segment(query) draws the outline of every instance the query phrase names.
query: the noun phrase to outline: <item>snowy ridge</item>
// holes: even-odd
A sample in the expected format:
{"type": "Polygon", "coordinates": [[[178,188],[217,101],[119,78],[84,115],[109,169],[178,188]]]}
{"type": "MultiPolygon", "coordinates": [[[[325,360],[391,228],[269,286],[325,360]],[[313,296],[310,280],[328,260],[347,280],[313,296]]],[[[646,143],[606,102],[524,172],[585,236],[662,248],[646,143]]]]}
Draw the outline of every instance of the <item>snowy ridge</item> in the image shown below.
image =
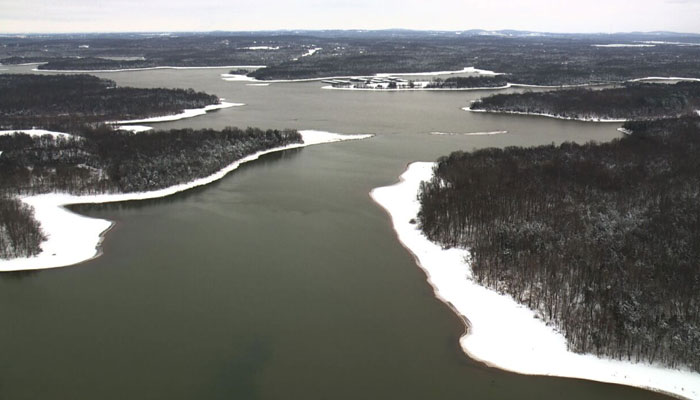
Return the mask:
{"type": "Polygon", "coordinates": [[[502,369],[524,374],[569,377],[634,386],[675,395],[682,398],[700,399],[700,374],[686,370],[674,370],[651,364],[625,362],[569,352],[564,337],[535,316],[533,311],[517,303],[510,297],[476,284],[472,279],[472,272],[467,261],[468,251],[460,249],[444,249],[432,242],[410,221],[416,218],[420,207],[416,196],[420,182],[431,178],[434,163],[417,162],[411,164],[395,185],[373,189],[369,195],[388,212],[400,242],[413,254],[419,267],[424,270],[436,296],[448,305],[467,322],[469,329],[460,339],[460,344],[464,352],[472,358],[502,369]]]}
{"type": "Polygon", "coordinates": [[[99,247],[104,233],[112,227],[112,222],[104,220],[91,218],[76,214],[67,210],[64,206],[72,204],[103,203],[150,199],[164,197],[196,187],[208,184],[220,179],[244,163],[258,159],[262,155],[274,152],[320,144],[369,138],[373,135],[346,135],[314,130],[300,130],[304,143],[293,144],[262,151],[245,157],[230,164],[215,174],[186,183],[154,191],[117,194],[102,194],[81,196],[62,193],[53,193],[21,197],[22,201],[34,207],[35,215],[48,239],[41,246],[42,252],[36,257],[0,260],[0,271],[36,270],[61,267],[75,264],[89,260],[100,255],[99,247]]]}

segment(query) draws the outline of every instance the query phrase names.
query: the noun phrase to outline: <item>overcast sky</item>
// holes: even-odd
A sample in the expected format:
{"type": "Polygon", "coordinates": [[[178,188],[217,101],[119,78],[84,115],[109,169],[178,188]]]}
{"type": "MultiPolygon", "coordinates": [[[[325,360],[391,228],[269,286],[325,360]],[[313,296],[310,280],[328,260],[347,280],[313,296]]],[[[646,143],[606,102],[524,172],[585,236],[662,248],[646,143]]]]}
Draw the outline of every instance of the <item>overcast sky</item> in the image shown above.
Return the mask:
{"type": "Polygon", "coordinates": [[[598,32],[653,31],[659,30],[700,33],[700,0],[585,0],[581,1],[521,0],[323,0],[226,0],[0,0],[0,32],[9,33],[42,32],[170,31],[251,30],[292,29],[374,29],[397,28],[446,30],[489,29],[512,29],[555,32],[598,32]]]}

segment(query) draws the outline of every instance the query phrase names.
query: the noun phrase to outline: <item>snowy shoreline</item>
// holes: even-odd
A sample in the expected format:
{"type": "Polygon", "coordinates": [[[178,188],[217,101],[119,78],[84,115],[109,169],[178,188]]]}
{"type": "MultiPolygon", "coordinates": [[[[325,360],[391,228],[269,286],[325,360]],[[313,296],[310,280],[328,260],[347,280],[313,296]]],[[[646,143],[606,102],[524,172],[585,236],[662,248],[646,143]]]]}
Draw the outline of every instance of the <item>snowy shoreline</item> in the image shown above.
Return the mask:
{"type": "Polygon", "coordinates": [[[92,204],[151,199],[168,196],[219,180],[244,163],[255,160],[261,156],[270,153],[320,144],[369,138],[373,135],[348,135],[312,130],[301,130],[301,134],[304,142],[265,150],[247,156],[230,164],[212,175],[189,182],[154,191],[129,193],[88,195],[74,195],[63,193],[53,193],[20,197],[23,202],[34,207],[35,215],[48,239],[41,244],[42,253],[34,257],[0,260],[0,272],[56,268],[77,264],[94,258],[100,255],[100,246],[103,236],[114,224],[110,221],[86,217],[69,211],[65,206],[75,204],[92,204]]]}
{"type": "MultiPolygon", "coordinates": [[[[177,114],[154,117],[146,118],[142,119],[126,120],[108,122],[107,124],[120,125],[126,125],[150,123],[169,122],[203,115],[210,111],[224,109],[234,107],[240,107],[246,105],[243,103],[232,103],[223,101],[220,103],[206,106],[202,108],[194,109],[184,109],[181,113],[177,114]]],[[[120,129],[129,129],[126,127],[120,127],[120,129]]]]}
{"type": "MultiPolygon", "coordinates": [[[[232,66],[198,66],[188,67],[166,66],[147,67],[139,68],[114,69],[100,70],[50,70],[35,68],[31,71],[38,72],[65,73],[104,73],[127,72],[142,71],[171,69],[172,70],[187,70],[210,69],[221,69],[244,68],[257,69],[266,67],[267,66],[253,65],[236,65],[232,66]]],[[[28,65],[42,65],[47,63],[33,63],[28,65]]],[[[23,63],[18,65],[24,65],[23,63]]]]}
{"type": "Polygon", "coordinates": [[[521,115],[530,116],[546,117],[555,119],[585,122],[612,123],[623,123],[629,121],[626,119],[613,119],[591,118],[581,118],[565,117],[551,114],[539,113],[535,113],[512,111],[481,110],[473,110],[468,107],[463,107],[462,110],[470,112],[480,113],[503,114],[521,115]]]}
{"type": "Polygon", "coordinates": [[[476,284],[471,278],[472,272],[466,260],[468,251],[460,249],[443,249],[423,235],[416,225],[409,222],[417,217],[420,205],[416,197],[420,182],[431,178],[434,163],[418,162],[411,164],[401,176],[399,184],[373,189],[370,193],[371,198],[388,212],[400,243],[414,256],[418,265],[426,274],[429,284],[433,287],[436,297],[452,308],[466,323],[468,330],[460,339],[460,344],[464,352],[472,358],[494,367],[522,374],[568,377],[633,386],[690,399],[700,399],[700,374],[685,370],[674,370],[651,364],[625,362],[569,352],[564,337],[535,316],[533,311],[517,303],[510,297],[476,284]]]}

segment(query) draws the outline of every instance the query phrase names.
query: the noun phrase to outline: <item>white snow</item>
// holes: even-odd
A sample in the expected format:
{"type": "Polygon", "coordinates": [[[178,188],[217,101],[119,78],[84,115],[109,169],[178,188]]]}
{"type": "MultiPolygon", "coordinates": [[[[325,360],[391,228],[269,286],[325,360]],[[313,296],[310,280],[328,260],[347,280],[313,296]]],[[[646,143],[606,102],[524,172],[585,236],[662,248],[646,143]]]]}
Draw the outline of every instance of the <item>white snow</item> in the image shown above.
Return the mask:
{"type": "Polygon", "coordinates": [[[311,56],[322,49],[323,48],[317,47],[310,49],[299,57],[298,58],[294,58],[293,61],[298,61],[299,59],[299,58],[311,56]]]}
{"type": "Polygon", "coordinates": [[[472,358],[502,369],[524,374],[568,377],[635,386],[670,393],[684,398],[700,399],[700,374],[684,370],[675,370],[649,364],[625,362],[569,352],[564,337],[535,317],[535,313],[506,296],[476,284],[472,279],[472,272],[466,259],[469,252],[459,249],[444,249],[428,240],[411,220],[417,217],[420,206],[416,197],[420,182],[431,178],[434,163],[417,162],[410,165],[397,184],[372,190],[370,196],[390,214],[395,231],[400,241],[414,256],[419,267],[424,270],[437,297],[468,321],[470,328],[460,339],[461,348],[472,358]]]}
{"type": "MultiPolygon", "coordinates": [[[[222,79],[226,81],[245,81],[271,83],[283,83],[306,82],[321,81],[326,80],[341,79],[362,78],[363,76],[352,75],[344,76],[336,76],[312,78],[292,79],[270,80],[258,80],[254,78],[239,74],[221,74],[222,79]]],[[[405,76],[424,76],[443,75],[467,73],[489,76],[501,75],[504,73],[498,73],[491,71],[477,69],[473,67],[467,67],[461,70],[451,71],[423,72],[419,73],[379,73],[372,75],[376,77],[405,76]]],[[[469,90],[484,89],[498,89],[510,87],[511,86],[505,86],[500,88],[472,88],[469,90]]],[[[431,89],[434,90],[447,90],[445,89],[431,89]]],[[[357,90],[366,90],[364,89],[354,89],[357,90]]],[[[344,91],[349,89],[340,89],[344,91]]]]}
{"type": "Polygon", "coordinates": [[[234,107],[244,106],[246,104],[240,103],[221,102],[220,104],[216,104],[197,109],[187,109],[178,114],[147,118],[143,119],[126,120],[111,122],[109,123],[120,125],[125,125],[149,123],[166,122],[174,121],[203,115],[210,111],[234,107]]]}
{"type": "Polygon", "coordinates": [[[612,123],[619,123],[626,122],[628,119],[616,119],[594,118],[581,118],[565,117],[551,114],[541,113],[520,112],[516,111],[480,110],[473,110],[468,107],[463,107],[462,110],[471,112],[482,113],[507,114],[521,115],[546,117],[550,118],[576,121],[589,122],[612,123]]]}
{"type": "Polygon", "coordinates": [[[241,49],[250,50],[279,50],[280,47],[278,46],[251,46],[249,47],[244,47],[241,49]]]}
{"type": "Polygon", "coordinates": [[[0,131],[0,135],[10,135],[16,133],[14,132],[19,132],[27,134],[31,136],[37,136],[50,135],[54,137],[62,137],[66,138],[73,137],[72,135],[65,133],[45,130],[43,129],[28,129],[30,130],[24,129],[26,130],[4,130],[0,131]]]}
{"type": "Polygon", "coordinates": [[[675,45],[683,47],[690,46],[700,46],[700,43],[685,42],[681,42],[673,41],[672,42],[666,41],[643,41],[640,43],[649,44],[672,45],[675,45]]]}
{"type": "Polygon", "coordinates": [[[246,84],[246,86],[263,87],[270,86],[270,84],[268,83],[254,83],[252,84],[246,84]]]}
{"type": "Polygon", "coordinates": [[[36,257],[0,260],[0,271],[11,271],[56,268],[80,263],[100,255],[99,246],[103,235],[111,226],[113,222],[82,216],[69,211],[63,206],[72,204],[103,203],[160,198],[219,180],[242,164],[257,159],[264,154],[325,143],[364,139],[373,135],[348,135],[312,130],[299,131],[305,143],[288,145],[259,152],[236,161],[214,174],[194,181],[155,191],[133,193],[88,195],[80,196],[62,193],[54,193],[22,197],[21,200],[34,207],[35,216],[48,238],[41,246],[42,252],[36,257]]]}
{"type": "Polygon", "coordinates": [[[392,89],[384,88],[382,89],[370,87],[365,88],[345,87],[334,87],[331,85],[323,86],[322,89],[331,90],[361,91],[366,91],[379,93],[384,92],[411,91],[472,91],[495,90],[501,90],[509,88],[514,85],[509,83],[505,85],[497,87],[482,87],[460,88],[434,88],[418,87],[421,85],[417,85],[413,88],[398,88],[392,89]]]}
{"type": "Polygon", "coordinates": [[[471,136],[483,136],[494,135],[505,134],[509,132],[504,130],[503,131],[499,131],[479,132],[463,133],[447,132],[437,132],[439,131],[430,132],[431,135],[436,135],[441,136],[439,135],[450,136],[458,135],[471,136]]]}
{"type": "Polygon", "coordinates": [[[637,48],[651,47],[655,47],[655,44],[595,44],[591,46],[593,47],[606,48],[622,48],[626,47],[637,48]]]}
{"type": "MultiPolygon", "coordinates": [[[[245,66],[198,66],[188,67],[166,66],[162,66],[139,68],[116,69],[100,70],[50,70],[34,68],[32,71],[39,72],[74,73],[103,73],[126,72],[157,70],[167,69],[178,70],[188,70],[211,69],[231,69],[248,68],[252,69],[265,68],[265,66],[243,65],[245,66]]],[[[46,63],[34,63],[26,65],[37,65],[44,64],[46,63]]]]}
{"type": "Polygon", "coordinates": [[[491,76],[501,75],[504,73],[497,73],[493,71],[478,69],[474,67],[466,67],[461,70],[447,71],[426,72],[414,73],[379,73],[374,76],[381,77],[398,76],[425,76],[442,75],[446,75],[468,73],[491,76]]]}
{"type": "Polygon", "coordinates": [[[153,130],[153,128],[148,126],[142,125],[122,125],[117,127],[115,127],[119,130],[128,131],[134,133],[140,133],[148,131],[153,130]]]}

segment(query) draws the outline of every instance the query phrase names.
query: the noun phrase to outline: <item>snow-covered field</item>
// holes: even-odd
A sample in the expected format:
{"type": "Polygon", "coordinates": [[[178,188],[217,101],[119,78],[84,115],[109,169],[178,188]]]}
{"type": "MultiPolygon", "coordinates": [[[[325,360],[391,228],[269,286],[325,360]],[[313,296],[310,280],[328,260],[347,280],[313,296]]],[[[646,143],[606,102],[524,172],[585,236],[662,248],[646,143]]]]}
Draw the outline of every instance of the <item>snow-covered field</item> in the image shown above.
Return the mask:
{"type": "Polygon", "coordinates": [[[207,112],[222,109],[243,106],[246,104],[240,103],[220,102],[222,103],[211,105],[197,109],[187,109],[178,114],[131,120],[126,120],[111,122],[112,124],[121,125],[126,125],[150,123],[167,122],[190,118],[206,114],[207,112]]]}
{"type": "Polygon", "coordinates": [[[627,122],[627,119],[616,119],[594,118],[575,118],[559,116],[551,114],[539,113],[520,112],[514,111],[502,111],[480,110],[473,110],[468,107],[463,107],[462,110],[471,112],[482,113],[505,114],[523,115],[532,116],[538,116],[551,118],[565,120],[569,120],[587,122],[615,123],[627,122]]]}
{"type": "Polygon", "coordinates": [[[413,254],[419,267],[424,270],[436,296],[469,321],[470,329],[460,339],[460,346],[470,357],[495,367],[523,374],[561,376],[628,385],[669,393],[685,398],[700,399],[700,374],[684,370],[674,370],[655,365],[625,362],[569,352],[564,337],[535,317],[535,312],[517,303],[511,298],[479,285],[472,280],[472,273],[466,258],[469,252],[459,249],[444,249],[428,240],[411,220],[416,218],[420,207],[416,197],[420,182],[431,178],[434,163],[417,162],[410,165],[397,184],[372,190],[371,197],[388,212],[400,242],[413,254]]]}
{"type": "Polygon", "coordinates": [[[232,163],[215,174],[186,183],[155,191],[134,193],[89,195],[81,196],[59,193],[54,193],[22,197],[22,201],[34,207],[36,217],[48,238],[41,246],[42,252],[36,257],[0,260],[0,271],[11,271],[55,268],[76,264],[93,258],[100,255],[99,247],[103,235],[113,224],[109,221],[91,218],[70,212],[64,206],[72,204],[103,203],[150,199],[168,196],[183,191],[210,183],[220,179],[244,163],[258,159],[262,155],[274,152],[326,143],[364,139],[373,135],[347,135],[304,129],[301,133],[304,143],[285,146],[262,151],[248,156],[232,163]]]}

